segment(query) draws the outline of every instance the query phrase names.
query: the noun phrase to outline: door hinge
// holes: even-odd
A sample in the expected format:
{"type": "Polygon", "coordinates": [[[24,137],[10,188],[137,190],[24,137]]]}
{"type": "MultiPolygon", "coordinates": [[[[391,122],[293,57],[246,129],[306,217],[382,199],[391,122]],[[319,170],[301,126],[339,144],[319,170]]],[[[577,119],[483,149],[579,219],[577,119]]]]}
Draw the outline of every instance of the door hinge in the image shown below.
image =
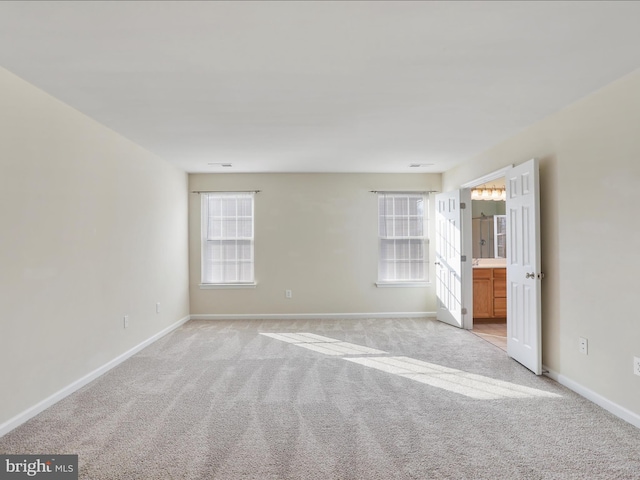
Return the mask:
{"type": "Polygon", "coordinates": [[[461,314],[465,315],[468,314],[468,310],[466,308],[462,308],[461,310],[461,314]]]}
{"type": "Polygon", "coordinates": [[[462,255],[461,258],[461,262],[465,262],[467,261],[467,257],[466,255],[462,255]]]}
{"type": "Polygon", "coordinates": [[[466,204],[465,202],[461,202],[460,205],[460,209],[466,209],[466,204]]]}

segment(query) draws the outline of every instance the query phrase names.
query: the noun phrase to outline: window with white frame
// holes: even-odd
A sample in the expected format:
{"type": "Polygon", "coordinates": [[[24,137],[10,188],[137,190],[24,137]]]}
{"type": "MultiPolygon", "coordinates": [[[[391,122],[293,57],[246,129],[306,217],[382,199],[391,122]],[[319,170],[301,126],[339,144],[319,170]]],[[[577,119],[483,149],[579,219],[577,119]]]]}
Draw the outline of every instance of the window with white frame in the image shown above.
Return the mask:
{"type": "Polygon", "coordinates": [[[379,192],[378,197],[379,264],[378,271],[378,283],[428,282],[428,277],[427,195],[422,193],[379,192]]]}
{"type": "Polygon", "coordinates": [[[216,193],[201,193],[202,217],[202,284],[214,284],[229,285],[254,284],[254,192],[214,192],[216,193]]]}

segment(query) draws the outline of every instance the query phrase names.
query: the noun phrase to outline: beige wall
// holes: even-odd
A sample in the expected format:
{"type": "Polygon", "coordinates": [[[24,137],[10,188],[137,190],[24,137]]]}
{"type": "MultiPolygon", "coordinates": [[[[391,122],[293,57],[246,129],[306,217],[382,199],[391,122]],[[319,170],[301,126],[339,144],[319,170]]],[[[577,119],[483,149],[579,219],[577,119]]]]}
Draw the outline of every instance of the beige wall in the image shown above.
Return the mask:
{"type": "Polygon", "coordinates": [[[187,178],[185,174],[120,136],[0,68],[0,366],[0,425],[188,315],[187,178]],[[123,329],[123,314],[130,314],[131,328],[123,329]],[[161,313],[156,315],[155,302],[161,302],[161,313]]]}
{"type": "Polygon", "coordinates": [[[640,70],[595,93],[443,175],[443,189],[448,190],[509,164],[517,164],[535,156],[540,159],[542,241],[542,267],[546,275],[543,285],[543,363],[553,371],[627,409],[640,416],[640,377],[633,375],[632,364],[633,356],[640,356],[640,324],[636,302],[638,294],[640,263],[640,227],[637,220],[640,198],[640,70]],[[578,336],[589,340],[589,355],[578,353],[578,336]]]}
{"type": "MultiPolygon", "coordinates": [[[[255,267],[257,288],[248,290],[202,290],[198,287],[200,280],[200,197],[196,194],[190,195],[190,286],[192,314],[313,314],[403,312],[435,312],[435,295],[433,286],[418,288],[377,288],[377,197],[370,190],[440,190],[441,175],[424,174],[197,174],[189,176],[190,190],[261,190],[255,200],[255,267]],[[292,299],[285,299],[285,289],[292,289],[292,299]]],[[[433,222],[429,222],[432,237],[433,222]]]]}
{"type": "MultiPolygon", "coordinates": [[[[369,190],[440,190],[441,175],[311,174],[190,175],[189,190],[262,190],[256,200],[256,290],[199,290],[199,195],[188,194],[186,175],[139,147],[0,68],[0,364],[0,425],[189,314],[189,285],[191,314],[220,314],[432,312],[436,309],[434,288],[377,288],[376,198],[369,190]],[[123,329],[122,315],[130,314],[131,327],[123,329]],[[283,297],[286,288],[293,290],[293,299],[283,297]],[[162,302],[161,314],[155,314],[155,302],[162,302]],[[190,210],[187,242],[187,202],[190,210]],[[191,271],[187,273],[187,248],[191,271]]],[[[445,191],[506,165],[538,156],[541,168],[543,282],[543,361],[549,368],[639,415],[640,378],[632,373],[632,356],[640,356],[640,328],[635,301],[640,265],[640,228],[635,220],[640,199],[640,75],[637,71],[443,175],[445,191]],[[577,337],[589,338],[589,356],[578,354],[577,337]]]]}

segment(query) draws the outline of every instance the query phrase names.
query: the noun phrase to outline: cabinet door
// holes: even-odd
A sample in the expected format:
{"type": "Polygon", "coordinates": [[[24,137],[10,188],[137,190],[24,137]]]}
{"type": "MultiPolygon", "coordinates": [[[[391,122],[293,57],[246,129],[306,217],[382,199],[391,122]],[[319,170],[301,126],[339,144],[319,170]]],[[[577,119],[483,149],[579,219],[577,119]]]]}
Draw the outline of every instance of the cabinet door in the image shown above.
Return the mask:
{"type": "Polygon", "coordinates": [[[493,298],[492,275],[491,269],[474,269],[473,291],[474,303],[473,301],[474,308],[473,312],[474,318],[489,318],[493,317],[493,298]]]}

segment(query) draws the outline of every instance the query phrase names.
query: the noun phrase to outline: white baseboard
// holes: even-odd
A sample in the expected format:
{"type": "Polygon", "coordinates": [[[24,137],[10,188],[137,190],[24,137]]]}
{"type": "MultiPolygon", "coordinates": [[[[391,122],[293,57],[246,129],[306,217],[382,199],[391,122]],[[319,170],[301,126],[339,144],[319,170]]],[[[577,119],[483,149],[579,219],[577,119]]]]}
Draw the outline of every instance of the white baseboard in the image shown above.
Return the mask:
{"type": "Polygon", "coordinates": [[[322,313],[272,314],[193,314],[189,317],[193,320],[249,320],[272,319],[288,319],[293,320],[316,319],[345,319],[349,318],[354,319],[391,318],[415,318],[436,317],[436,312],[378,312],[374,313],[322,313]]]}
{"type": "Polygon", "coordinates": [[[55,393],[0,425],[0,437],[22,424],[56,403],[89,383],[126,360],[143,349],[190,320],[190,316],[187,316],[166,328],[124,353],[55,393]]]}
{"type": "Polygon", "coordinates": [[[639,428],[640,428],[640,415],[633,412],[619,405],[569,378],[543,366],[543,370],[549,371],[545,375],[596,404],[618,417],[639,428]]]}

